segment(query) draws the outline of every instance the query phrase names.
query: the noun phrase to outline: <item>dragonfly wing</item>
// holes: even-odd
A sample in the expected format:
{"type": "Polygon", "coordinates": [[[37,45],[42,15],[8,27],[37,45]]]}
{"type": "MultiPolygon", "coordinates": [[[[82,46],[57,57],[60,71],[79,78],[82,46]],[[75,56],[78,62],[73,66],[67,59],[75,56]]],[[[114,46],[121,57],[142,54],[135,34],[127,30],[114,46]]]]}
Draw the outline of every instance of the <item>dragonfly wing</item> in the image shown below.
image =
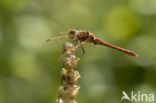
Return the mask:
{"type": "Polygon", "coordinates": [[[58,36],[59,37],[49,38],[49,39],[45,40],[45,42],[43,43],[44,48],[46,48],[46,49],[58,50],[59,49],[62,50],[63,47],[63,45],[65,42],[70,41],[68,38],[68,36],[58,36]],[[61,48],[61,49],[60,48],[61,48]]]}

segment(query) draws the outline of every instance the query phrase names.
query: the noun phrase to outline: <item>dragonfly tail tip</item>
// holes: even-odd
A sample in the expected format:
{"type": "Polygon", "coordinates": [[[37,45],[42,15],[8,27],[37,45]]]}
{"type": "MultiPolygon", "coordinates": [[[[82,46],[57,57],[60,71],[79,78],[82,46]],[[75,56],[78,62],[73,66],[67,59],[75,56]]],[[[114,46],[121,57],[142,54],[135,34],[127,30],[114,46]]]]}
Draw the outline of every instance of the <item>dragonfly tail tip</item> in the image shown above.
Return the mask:
{"type": "Polygon", "coordinates": [[[139,55],[136,54],[135,57],[139,58],[139,55]]]}

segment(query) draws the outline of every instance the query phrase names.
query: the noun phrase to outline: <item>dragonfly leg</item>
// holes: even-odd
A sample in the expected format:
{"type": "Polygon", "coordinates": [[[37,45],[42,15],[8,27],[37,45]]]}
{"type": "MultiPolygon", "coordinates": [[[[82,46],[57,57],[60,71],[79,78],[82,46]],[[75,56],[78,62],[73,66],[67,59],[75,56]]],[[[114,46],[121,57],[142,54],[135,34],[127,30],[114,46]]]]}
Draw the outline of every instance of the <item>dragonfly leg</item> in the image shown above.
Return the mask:
{"type": "Polygon", "coordinates": [[[82,50],[83,53],[79,56],[81,56],[85,54],[85,51],[82,44],[80,44],[80,46],[82,50]]]}
{"type": "Polygon", "coordinates": [[[75,47],[77,45],[78,41],[76,38],[75,40],[71,41],[74,45],[75,47]]]}

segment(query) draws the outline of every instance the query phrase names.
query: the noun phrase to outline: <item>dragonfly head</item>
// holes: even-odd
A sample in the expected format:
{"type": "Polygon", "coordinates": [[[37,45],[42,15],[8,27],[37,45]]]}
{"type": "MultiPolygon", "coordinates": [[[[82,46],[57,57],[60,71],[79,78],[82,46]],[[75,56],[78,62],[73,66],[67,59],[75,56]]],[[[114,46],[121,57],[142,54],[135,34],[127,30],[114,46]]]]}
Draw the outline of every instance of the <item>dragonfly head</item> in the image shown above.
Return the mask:
{"type": "Polygon", "coordinates": [[[70,30],[69,29],[68,35],[70,39],[74,39],[76,35],[77,31],[74,29],[70,30]]]}

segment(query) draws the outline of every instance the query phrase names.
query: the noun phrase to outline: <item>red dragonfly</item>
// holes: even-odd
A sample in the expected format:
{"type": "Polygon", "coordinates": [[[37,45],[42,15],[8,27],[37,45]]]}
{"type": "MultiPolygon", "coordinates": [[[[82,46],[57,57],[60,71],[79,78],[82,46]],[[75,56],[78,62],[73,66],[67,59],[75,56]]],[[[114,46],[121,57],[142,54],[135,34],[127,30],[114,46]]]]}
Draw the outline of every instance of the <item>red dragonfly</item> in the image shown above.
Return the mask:
{"type": "MultiPolygon", "coordinates": [[[[133,56],[138,57],[138,56],[135,52],[122,48],[116,46],[105,42],[99,38],[95,37],[93,33],[92,33],[87,30],[79,30],[72,29],[72,30],[67,31],[69,32],[61,32],[56,35],[64,34],[68,34],[68,38],[72,40],[72,42],[75,46],[79,44],[83,52],[84,55],[85,53],[85,52],[82,44],[85,43],[92,43],[96,45],[99,44],[97,45],[102,45],[115,49],[130,55],[133,56]]],[[[56,38],[45,40],[48,42],[49,42],[54,39],[60,38],[62,37],[56,37],[56,38]]],[[[66,36],[61,36],[64,37],[66,36]]]]}

